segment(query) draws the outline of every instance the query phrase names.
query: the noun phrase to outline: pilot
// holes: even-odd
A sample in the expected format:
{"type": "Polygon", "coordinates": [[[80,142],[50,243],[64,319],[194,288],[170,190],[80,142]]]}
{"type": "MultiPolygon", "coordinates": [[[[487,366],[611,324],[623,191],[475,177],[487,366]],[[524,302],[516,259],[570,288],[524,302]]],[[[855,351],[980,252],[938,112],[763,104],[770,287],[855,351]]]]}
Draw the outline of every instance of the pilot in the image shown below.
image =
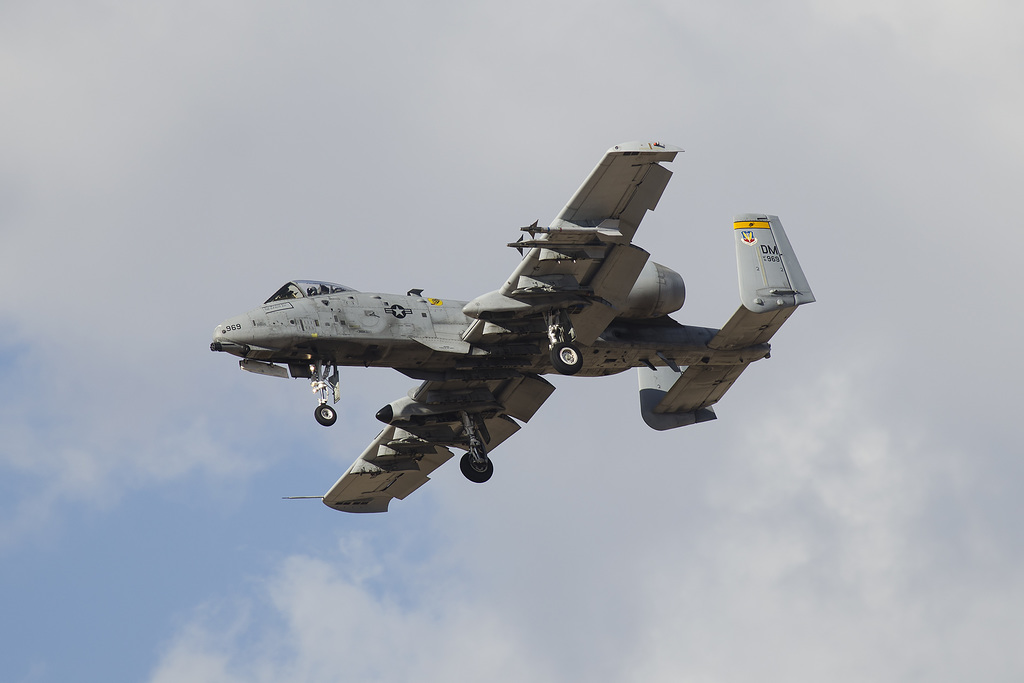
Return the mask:
{"type": "Polygon", "coordinates": [[[317,293],[317,289],[315,286],[311,286],[307,288],[307,295],[310,296],[315,296],[317,293]]]}

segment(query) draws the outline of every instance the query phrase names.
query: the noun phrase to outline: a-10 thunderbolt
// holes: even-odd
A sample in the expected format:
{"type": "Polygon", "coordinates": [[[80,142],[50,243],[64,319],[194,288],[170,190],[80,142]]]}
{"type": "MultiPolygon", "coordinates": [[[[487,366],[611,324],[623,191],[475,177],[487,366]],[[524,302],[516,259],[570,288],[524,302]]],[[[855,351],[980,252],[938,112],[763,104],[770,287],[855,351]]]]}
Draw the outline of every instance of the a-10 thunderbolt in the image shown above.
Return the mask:
{"type": "Polygon", "coordinates": [[[419,289],[402,295],[367,293],[329,282],[298,280],[285,284],[262,305],[216,326],[211,349],[239,356],[242,370],[278,377],[308,378],[320,401],[314,416],[323,425],[332,425],[338,417],[329,403],[339,401],[339,366],[390,367],[422,383],[375,414],[385,427],[322,499],[330,508],[351,512],[385,512],[392,498],[403,499],[429,479],[428,475],[453,456],[451,446],[465,451],[460,470],[473,482],[486,482],[494,471],[489,453],[529,421],[555,388],[542,374],[602,376],[638,368],[640,413],[650,427],[663,430],[716,419],[713,407],[750,363],[769,356],[769,340],[796,308],[815,299],[777,216],[741,213],[732,223],[742,304],[721,330],[680,324],[667,315],[681,309],[685,296],[683,278],[675,271],[649,260],[649,254],[631,242],[645,213],[655,208],[672,174],[661,163],[672,161],[681,149],[660,143],[638,142],[613,146],[549,226],[530,225],[512,246],[525,257],[500,288],[467,302],[424,297],[419,289]]]}

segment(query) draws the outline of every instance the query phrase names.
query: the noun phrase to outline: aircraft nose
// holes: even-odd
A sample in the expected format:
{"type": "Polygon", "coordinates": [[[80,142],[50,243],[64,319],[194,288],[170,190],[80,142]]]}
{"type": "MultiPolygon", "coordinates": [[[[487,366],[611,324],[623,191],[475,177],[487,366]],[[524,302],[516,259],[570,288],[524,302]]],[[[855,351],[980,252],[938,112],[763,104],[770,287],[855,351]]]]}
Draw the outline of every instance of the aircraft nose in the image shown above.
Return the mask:
{"type": "Polygon", "coordinates": [[[214,328],[211,350],[227,352],[244,357],[250,349],[243,338],[246,320],[244,316],[235,316],[224,321],[214,328]]]}

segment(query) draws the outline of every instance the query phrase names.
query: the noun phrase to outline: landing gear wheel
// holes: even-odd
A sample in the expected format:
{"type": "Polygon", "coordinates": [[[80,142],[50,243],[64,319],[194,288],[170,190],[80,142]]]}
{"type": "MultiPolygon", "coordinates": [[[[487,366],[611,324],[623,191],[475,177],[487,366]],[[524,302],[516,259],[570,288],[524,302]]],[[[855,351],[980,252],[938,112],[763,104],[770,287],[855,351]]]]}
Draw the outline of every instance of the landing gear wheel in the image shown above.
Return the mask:
{"type": "Polygon", "coordinates": [[[314,414],[318,423],[324,426],[332,426],[337,420],[337,413],[333,408],[326,404],[320,404],[316,409],[314,414]]]}
{"type": "Polygon", "coordinates": [[[484,483],[490,479],[494,470],[493,464],[490,459],[485,457],[482,462],[476,461],[470,453],[466,453],[460,460],[460,469],[466,478],[475,483],[484,483]]]}
{"type": "Polygon", "coordinates": [[[551,347],[551,360],[555,368],[560,374],[567,375],[573,375],[577,373],[581,370],[583,363],[582,355],[577,347],[570,342],[559,342],[551,347]]]}

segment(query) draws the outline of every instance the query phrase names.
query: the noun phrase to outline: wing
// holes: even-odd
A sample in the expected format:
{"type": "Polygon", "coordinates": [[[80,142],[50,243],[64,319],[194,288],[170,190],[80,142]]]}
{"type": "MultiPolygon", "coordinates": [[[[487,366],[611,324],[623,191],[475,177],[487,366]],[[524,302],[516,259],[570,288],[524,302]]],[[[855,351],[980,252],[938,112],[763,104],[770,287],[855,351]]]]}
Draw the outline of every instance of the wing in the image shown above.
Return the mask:
{"type": "Polygon", "coordinates": [[[430,479],[428,475],[452,457],[453,453],[446,448],[426,442],[405,431],[389,425],[382,431],[342,477],[334,485],[323,498],[325,504],[335,509],[351,512],[386,512],[392,498],[403,499],[430,479]]]}
{"type": "Polygon", "coordinates": [[[575,227],[596,227],[604,224],[607,228],[617,230],[627,241],[631,240],[646,212],[655,208],[671,176],[671,172],[658,164],[662,161],[671,162],[682,149],[659,143],[635,142],[616,146],[609,150],[598,165],[551,224],[552,229],[565,229],[575,227]]]}
{"type": "Polygon", "coordinates": [[[540,376],[511,372],[504,376],[480,379],[436,376],[428,379],[406,397],[393,402],[380,411],[377,418],[389,423],[348,470],[324,496],[323,502],[333,509],[351,512],[386,512],[392,498],[403,499],[429,480],[429,474],[454,456],[449,447],[468,449],[469,439],[467,424],[478,433],[488,452],[520,429],[519,421],[528,422],[555,388],[540,376]]]}
{"type": "Polygon", "coordinates": [[[537,316],[553,310],[565,310],[569,315],[577,342],[589,345],[603,332],[625,302],[650,254],[630,243],[644,215],[655,208],[671,176],[660,162],[673,160],[681,149],[658,143],[638,142],[619,145],[611,149],[548,227],[531,226],[524,229],[531,237],[509,245],[528,251],[519,266],[500,289],[477,298],[466,306],[464,312],[478,320],[465,335],[465,341],[477,341],[486,321],[537,316]]]}

